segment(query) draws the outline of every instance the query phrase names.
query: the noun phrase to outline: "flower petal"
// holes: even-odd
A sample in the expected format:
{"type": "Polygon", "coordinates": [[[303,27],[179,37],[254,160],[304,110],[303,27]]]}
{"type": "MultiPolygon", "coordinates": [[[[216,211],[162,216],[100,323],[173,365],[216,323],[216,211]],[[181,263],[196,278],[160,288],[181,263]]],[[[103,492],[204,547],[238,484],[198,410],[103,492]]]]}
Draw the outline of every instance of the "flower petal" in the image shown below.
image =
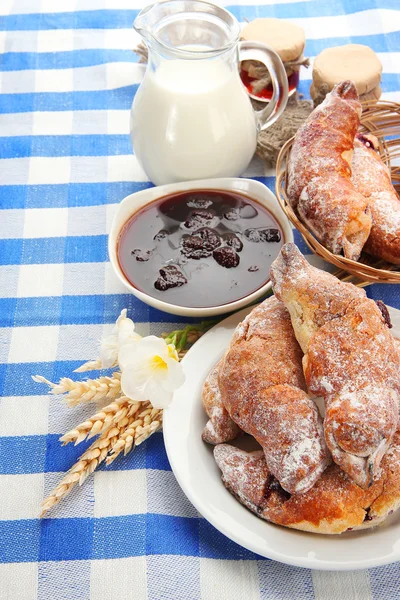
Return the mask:
{"type": "Polygon", "coordinates": [[[154,408],[166,408],[172,402],[173,394],[163,389],[153,380],[150,380],[145,387],[145,392],[148,399],[151,403],[154,408]]]}
{"type": "Polygon", "coordinates": [[[182,386],[185,380],[185,375],[183,370],[183,366],[178,362],[172,358],[168,358],[166,361],[168,369],[168,377],[163,380],[162,385],[164,389],[171,392],[177,389],[182,386]]]}
{"type": "Polygon", "coordinates": [[[119,347],[125,343],[131,336],[134,336],[140,340],[140,336],[134,332],[135,326],[131,319],[124,319],[119,323],[118,334],[118,345],[119,347]]]}
{"type": "Polygon", "coordinates": [[[125,308],[123,309],[122,309],[120,314],[119,317],[118,316],[114,329],[115,334],[118,330],[120,324],[123,320],[127,319],[127,309],[125,308]]]}
{"type": "Polygon", "coordinates": [[[100,357],[101,363],[103,368],[109,368],[113,366],[117,363],[118,355],[117,341],[117,337],[115,334],[111,334],[111,335],[101,341],[100,350],[100,357]]]}
{"type": "Polygon", "coordinates": [[[140,342],[134,340],[125,343],[119,348],[118,355],[118,361],[121,371],[125,369],[127,365],[134,365],[137,361],[139,354],[138,347],[140,342]]]}
{"type": "Polygon", "coordinates": [[[144,380],[140,381],[134,376],[134,371],[130,369],[126,369],[126,370],[122,372],[121,379],[121,389],[124,395],[125,395],[132,400],[144,401],[148,399],[146,395],[146,384],[148,380],[144,380]]]}
{"type": "Polygon", "coordinates": [[[141,355],[145,357],[150,356],[157,355],[165,360],[169,356],[168,351],[168,347],[164,339],[152,335],[144,337],[140,340],[140,351],[141,355]]]}

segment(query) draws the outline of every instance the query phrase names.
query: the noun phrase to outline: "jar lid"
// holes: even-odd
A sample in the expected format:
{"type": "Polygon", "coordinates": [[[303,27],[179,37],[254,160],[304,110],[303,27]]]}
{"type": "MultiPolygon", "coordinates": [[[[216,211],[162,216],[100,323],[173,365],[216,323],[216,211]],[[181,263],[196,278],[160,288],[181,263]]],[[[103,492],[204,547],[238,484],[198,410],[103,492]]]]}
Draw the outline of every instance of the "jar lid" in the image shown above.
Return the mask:
{"type": "Polygon", "coordinates": [[[348,44],[323,50],[315,59],[313,67],[313,80],[314,88],[317,88],[326,83],[331,90],[338,83],[345,80],[353,80],[359,94],[360,95],[367,93],[377,87],[381,81],[382,65],[379,59],[373,50],[368,46],[357,44],[348,44]]]}
{"type": "Polygon", "coordinates": [[[267,45],[273,48],[284,62],[292,61],[297,59],[302,55],[305,45],[305,34],[302,28],[286,20],[274,18],[258,18],[245,26],[241,33],[241,39],[248,41],[256,41],[267,45]]]}

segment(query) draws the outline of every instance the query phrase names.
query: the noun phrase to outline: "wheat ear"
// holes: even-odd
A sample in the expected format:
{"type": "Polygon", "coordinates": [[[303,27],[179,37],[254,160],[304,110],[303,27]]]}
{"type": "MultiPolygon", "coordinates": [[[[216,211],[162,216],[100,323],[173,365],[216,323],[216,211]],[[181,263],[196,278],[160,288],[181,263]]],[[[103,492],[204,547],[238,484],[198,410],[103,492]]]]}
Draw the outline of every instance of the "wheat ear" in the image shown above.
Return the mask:
{"type": "Polygon", "coordinates": [[[69,406],[75,406],[82,403],[92,402],[106,399],[113,400],[120,394],[121,390],[120,381],[121,373],[116,372],[110,377],[103,376],[96,379],[90,379],[83,381],[74,381],[68,378],[63,378],[56,384],[39,375],[32,376],[33,380],[40,383],[45,383],[51,387],[50,394],[65,394],[64,398],[69,406]]]}
{"type": "Polygon", "coordinates": [[[107,465],[111,464],[123,451],[125,456],[130,452],[132,448],[140,444],[162,426],[162,410],[153,408],[150,402],[144,402],[135,415],[135,419],[125,430],[119,437],[106,460],[107,465]]]}
{"type": "Polygon", "coordinates": [[[78,425],[73,429],[69,431],[59,439],[65,445],[72,442],[76,445],[87,439],[89,439],[108,430],[113,425],[120,426],[124,424],[124,420],[136,412],[141,405],[141,402],[134,402],[125,396],[118,398],[91,417],[78,425]]]}
{"type": "Polygon", "coordinates": [[[73,371],[78,373],[82,372],[85,372],[95,370],[101,370],[103,369],[101,360],[99,359],[95,359],[97,360],[91,360],[86,362],[76,369],[73,371]]]}
{"type": "Polygon", "coordinates": [[[121,427],[114,425],[97,439],[82,455],[79,459],[66,474],[52,492],[41,504],[41,512],[40,517],[42,517],[54,506],[67,496],[76,484],[82,485],[89,475],[102,463],[114,446],[119,438],[135,419],[134,415],[128,417],[125,425],[121,427]]]}

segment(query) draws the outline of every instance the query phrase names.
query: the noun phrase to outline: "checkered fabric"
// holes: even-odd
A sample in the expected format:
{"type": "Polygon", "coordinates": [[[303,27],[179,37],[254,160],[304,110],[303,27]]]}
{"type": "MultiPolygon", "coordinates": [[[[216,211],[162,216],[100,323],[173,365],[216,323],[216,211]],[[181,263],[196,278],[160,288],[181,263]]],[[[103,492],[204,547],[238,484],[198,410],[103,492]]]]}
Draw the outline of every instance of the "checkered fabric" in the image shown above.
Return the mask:
{"type": "MultiPolygon", "coordinates": [[[[326,573],[291,567],[258,557],[223,537],[196,512],[178,487],[165,454],[161,432],[126,457],[97,472],[40,522],[38,505],[88,445],[60,447],[59,436],[95,411],[95,405],[67,409],[61,398],[47,396],[45,386],[33,382],[30,375],[38,373],[54,381],[69,375],[81,362],[96,357],[99,339],[109,331],[121,309],[127,307],[141,334],[159,333],[176,327],[184,320],[156,311],[130,296],[113,275],[107,255],[107,234],[116,208],[123,196],[151,186],[132,153],[128,134],[130,104],[145,70],[131,50],[139,40],[130,26],[142,5],[142,0],[0,0],[0,185],[0,491],[0,600],[145,600],[388,599],[400,597],[400,569],[398,564],[356,573],[326,573]]],[[[228,7],[240,21],[262,16],[287,17],[305,28],[307,39],[306,55],[313,57],[325,47],[352,42],[369,44],[378,54],[384,69],[382,85],[385,99],[400,100],[400,0],[241,0],[228,7]]],[[[400,309],[399,287],[375,285],[367,293],[400,309]]],[[[273,189],[273,172],[266,172],[260,162],[254,161],[246,175],[255,177],[273,189]]],[[[312,70],[302,70],[301,91],[307,96],[312,70]]],[[[304,253],[308,251],[295,236],[304,253]]]]}

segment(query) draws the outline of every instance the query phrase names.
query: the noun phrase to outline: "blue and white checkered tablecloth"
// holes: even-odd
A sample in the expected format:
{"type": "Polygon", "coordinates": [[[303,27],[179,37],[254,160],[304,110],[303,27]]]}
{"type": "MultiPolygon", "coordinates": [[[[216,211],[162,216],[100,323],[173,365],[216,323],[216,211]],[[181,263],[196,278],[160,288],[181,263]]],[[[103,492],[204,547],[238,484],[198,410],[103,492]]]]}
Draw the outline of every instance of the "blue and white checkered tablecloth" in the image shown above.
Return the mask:
{"type": "MultiPolygon", "coordinates": [[[[69,409],[60,398],[46,396],[46,388],[33,382],[30,375],[39,373],[54,381],[70,374],[80,363],[97,355],[98,341],[109,329],[122,308],[127,307],[141,334],[157,333],[177,327],[178,318],[153,310],[126,293],[112,273],[106,250],[107,233],[117,204],[125,195],[150,186],[132,154],[128,134],[130,104],[144,72],[132,50],[138,41],[131,26],[143,0],[0,0],[0,185],[0,451],[0,600],[189,600],[330,599],[347,600],[392,599],[400,597],[400,564],[352,573],[324,573],[286,566],[257,556],[230,542],[199,516],[179,489],[166,458],[161,432],[110,468],[101,468],[42,521],[38,520],[39,504],[86,447],[60,446],[58,436],[94,412],[94,405],[69,409]]],[[[400,0],[233,0],[229,7],[240,21],[262,16],[287,17],[305,28],[307,39],[306,55],[313,57],[326,47],[351,42],[370,44],[383,63],[383,98],[400,101],[400,0]]],[[[368,289],[368,294],[400,309],[400,287],[376,285],[368,289]]],[[[248,172],[273,189],[274,179],[257,161],[248,172]]],[[[300,90],[308,96],[311,73],[303,69],[300,90]]]]}

